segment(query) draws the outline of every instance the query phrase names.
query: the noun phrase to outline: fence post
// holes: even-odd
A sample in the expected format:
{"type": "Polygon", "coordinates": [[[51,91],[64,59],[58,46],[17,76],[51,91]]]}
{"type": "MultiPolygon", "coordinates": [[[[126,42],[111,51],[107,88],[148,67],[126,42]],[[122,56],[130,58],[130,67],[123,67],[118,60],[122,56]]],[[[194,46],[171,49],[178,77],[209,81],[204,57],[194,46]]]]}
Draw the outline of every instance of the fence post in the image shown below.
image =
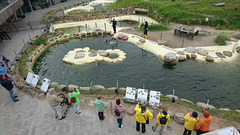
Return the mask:
{"type": "Polygon", "coordinates": [[[184,40],[183,38],[182,45],[182,49],[184,45],[184,40]]]}
{"type": "Polygon", "coordinates": [[[26,44],[23,38],[22,41],[25,47],[26,44]]]}
{"type": "Polygon", "coordinates": [[[30,39],[31,41],[31,37],[28,31],[29,40],[30,39]]]}
{"type": "Polygon", "coordinates": [[[106,23],[104,23],[105,31],[106,29],[106,23]]]}

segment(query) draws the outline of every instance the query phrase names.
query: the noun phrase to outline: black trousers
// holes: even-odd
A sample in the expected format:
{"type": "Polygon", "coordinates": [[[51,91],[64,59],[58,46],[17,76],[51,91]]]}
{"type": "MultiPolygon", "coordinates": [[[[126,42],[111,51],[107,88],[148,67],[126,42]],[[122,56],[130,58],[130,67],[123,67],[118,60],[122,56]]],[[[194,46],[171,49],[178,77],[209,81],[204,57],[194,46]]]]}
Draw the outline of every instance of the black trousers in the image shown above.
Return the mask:
{"type": "Polygon", "coordinates": [[[113,26],[114,33],[116,33],[116,26],[113,26]]]}
{"type": "Polygon", "coordinates": [[[207,131],[205,131],[197,130],[196,133],[198,135],[205,133],[209,132],[207,131]]]}
{"type": "Polygon", "coordinates": [[[185,128],[183,135],[191,135],[191,130],[188,130],[185,128]]]}
{"type": "Polygon", "coordinates": [[[148,30],[144,30],[144,34],[147,35],[148,30]]]}
{"type": "MultiPolygon", "coordinates": [[[[147,124],[143,123],[142,124],[142,133],[145,133],[146,129],[145,125],[147,124]]],[[[138,122],[136,122],[136,130],[139,131],[140,131],[140,123],[138,122]]]]}
{"type": "Polygon", "coordinates": [[[105,118],[103,114],[103,112],[98,112],[99,119],[102,120],[105,118]]]}
{"type": "Polygon", "coordinates": [[[5,31],[1,31],[3,32],[0,32],[1,37],[2,41],[4,36],[5,40],[11,39],[5,31]]]}

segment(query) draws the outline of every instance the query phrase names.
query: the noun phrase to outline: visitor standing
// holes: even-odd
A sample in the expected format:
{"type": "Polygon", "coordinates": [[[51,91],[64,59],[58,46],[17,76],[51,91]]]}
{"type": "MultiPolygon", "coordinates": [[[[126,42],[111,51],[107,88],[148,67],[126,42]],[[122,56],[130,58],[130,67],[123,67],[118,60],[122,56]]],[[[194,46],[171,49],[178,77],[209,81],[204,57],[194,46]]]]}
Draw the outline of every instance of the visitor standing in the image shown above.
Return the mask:
{"type": "Polygon", "coordinates": [[[157,128],[159,124],[161,127],[160,132],[159,130],[159,134],[162,134],[163,131],[165,126],[167,126],[167,125],[170,120],[170,115],[166,112],[169,110],[165,107],[162,108],[162,113],[159,113],[157,116],[157,124],[156,122],[155,126],[152,126],[152,130],[155,131],[157,128]]]}
{"type": "Polygon", "coordinates": [[[97,107],[98,115],[100,120],[104,120],[105,119],[104,112],[104,107],[105,103],[101,98],[103,97],[100,95],[98,95],[96,101],[96,109],[97,107]]]}
{"type": "Polygon", "coordinates": [[[148,26],[148,22],[146,21],[145,20],[144,29],[144,33],[143,38],[146,38],[147,39],[148,26]]]}
{"type": "Polygon", "coordinates": [[[210,124],[212,123],[212,118],[207,110],[203,110],[203,113],[204,117],[200,119],[200,120],[197,125],[196,129],[197,131],[197,135],[204,134],[202,133],[207,133],[208,132],[210,128],[210,124]]]}
{"type": "Polygon", "coordinates": [[[191,133],[195,128],[197,123],[199,122],[198,113],[194,111],[195,112],[190,113],[192,112],[187,113],[185,117],[184,116],[185,121],[184,125],[185,129],[183,135],[191,135],[191,133]]]}
{"type": "Polygon", "coordinates": [[[7,74],[6,70],[3,63],[2,65],[1,63],[0,69],[0,73],[4,74],[5,75],[5,79],[9,80],[10,79],[7,74]]]}
{"type": "Polygon", "coordinates": [[[153,114],[148,110],[146,109],[146,105],[144,104],[137,104],[135,108],[136,114],[136,130],[139,131],[140,131],[140,124],[142,124],[142,133],[145,133],[146,131],[146,122],[148,125],[149,120],[147,119],[151,119],[153,118],[153,114]],[[141,109],[140,107],[141,105],[141,109]]]}
{"type": "Polygon", "coordinates": [[[75,113],[80,114],[81,112],[80,108],[79,110],[79,105],[80,101],[79,100],[78,95],[80,95],[80,93],[78,89],[74,88],[75,89],[70,89],[70,91],[69,95],[70,101],[73,105],[75,113]]]}
{"type": "Polygon", "coordinates": [[[1,63],[0,69],[0,73],[4,74],[6,77],[6,70],[3,63],[2,65],[1,63]]]}
{"type": "Polygon", "coordinates": [[[48,91],[46,98],[49,104],[52,109],[56,119],[57,118],[60,120],[64,119],[66,116],[62,116],[61,110],[61,106],[60,103],[62,102],[63,98],[62,99],[58,97],[55,95],[54,94],[54,88],[50,88],[48,91]]]}
{"type": "Polygon", "coordinates": [[[121,104],[121,100],[119,98],[118,100],[117,98],[116,103],[114,107],[114,113],[116,120],[117,118],[117,124],[118,122],[119,129],[123,128],[123,126],[122,121],[125,114],[125,110],[126,110],[124,106],[121,104]]]}
{"type": "Polygon", "coordinates": [[[10,70],[11,62],[8,58],[7,59],[5,55],[1,55],[1,57],[0,62],[4,62],[7,68],[7,72],[8,71],[10,70]]]}
{"type": "Polygon", "coordinates": [[[1,25],[0,27],[1,39],[4,43],[4,39],[6,40],[11,39],[8,35],[5,30],[5,26],[1,25]],[[5,38],[3,38],[3,37],[4,37],[5,38]]]}
{"type": "Polygon", "coordinates": [[[1,84],[4,88],[10,92],[10,96],[14,102],[20,101],[18,100],[20,99],[15,99],[19,96],[14,96],[13,92],[14,93],[13,85],[11,80],[8,80],[6,79],[4,74],[2,72],[0,75],[1,84]]]}
{"type": "Polygon", "coordinates": [[[115,35],[116,31],[116,27],[117,23],[115,19],[114,19],[111,21],[114,33],[115,35]]]}

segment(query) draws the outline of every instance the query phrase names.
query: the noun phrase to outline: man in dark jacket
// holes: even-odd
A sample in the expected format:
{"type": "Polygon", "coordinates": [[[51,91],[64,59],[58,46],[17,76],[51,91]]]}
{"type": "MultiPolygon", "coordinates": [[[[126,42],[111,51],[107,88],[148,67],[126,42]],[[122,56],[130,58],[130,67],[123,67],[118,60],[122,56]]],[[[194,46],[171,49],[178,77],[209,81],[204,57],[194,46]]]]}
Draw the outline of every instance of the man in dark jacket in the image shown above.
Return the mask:
{"type": "Polygon", "coordinates": [[[12,81],[5,79],[5,75],[1,73],[0,76],[1,85],[7,90],[10,92],[10,96],[14,102],[20,101],[18,100],[20,99],[14,99],[18,97],[19,96],[14,96],[13,92],[14,92],[12,81]]]}
{"type": "Polygon", "coordinates": [[[114,31],[114,34],[116,34],[116,27],[117,23],[115,19],[114,19],[110,22],[112,22],[112,26],[114,31]]]}

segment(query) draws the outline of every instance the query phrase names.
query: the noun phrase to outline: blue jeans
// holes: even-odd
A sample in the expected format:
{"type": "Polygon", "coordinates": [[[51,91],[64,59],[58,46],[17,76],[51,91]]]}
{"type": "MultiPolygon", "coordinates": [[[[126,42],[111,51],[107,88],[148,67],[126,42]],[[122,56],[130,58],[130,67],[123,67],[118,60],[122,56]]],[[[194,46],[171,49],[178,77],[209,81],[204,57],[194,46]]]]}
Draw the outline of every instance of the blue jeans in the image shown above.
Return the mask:
{"type": "Polygon", "coordinates": [[[13,88],[8,92],[10,92],[10,96],[14,102],[15,101],[17,100],[14,98],[14,96],[13,92],[14,92],[13,88]]]}
{"type": "Polygon", "coordinates": [[[122,119],[117,119],[117,123],[119,124],[119,128],[121,128],[122,123],[122,119]]]}

